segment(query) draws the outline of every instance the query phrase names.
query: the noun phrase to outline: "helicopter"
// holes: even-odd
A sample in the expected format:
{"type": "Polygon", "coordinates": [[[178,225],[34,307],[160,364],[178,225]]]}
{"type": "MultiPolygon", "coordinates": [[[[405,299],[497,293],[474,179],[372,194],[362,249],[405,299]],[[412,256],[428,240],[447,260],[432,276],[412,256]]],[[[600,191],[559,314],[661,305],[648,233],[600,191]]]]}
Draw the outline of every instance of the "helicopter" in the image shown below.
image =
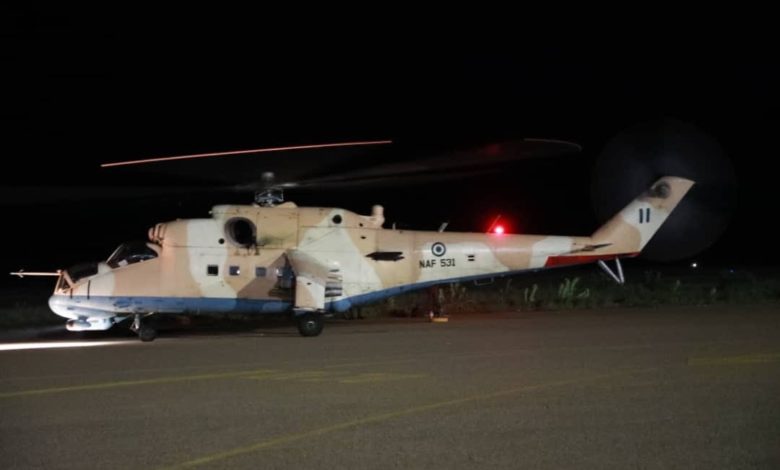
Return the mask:
{"type": "MultiPolygon", "coordinates": [[[[197,313],[291,314],[302,337],[316,337],[323,331],[325,314],[341,312],[402,293],[448,283],[485,279],[550,268],[596,262],[617,283],[625,282],[620,259],[638,256],[695,182],[680,176],[662,176],[589,236],[507,234],[497,230],[486,233],[406,230],[385,226],[384,207],[376,204],[366,216],[338,207],[301,207],[283,198],[285,189],[300,187],[301,183],[276,183],[271,173],[265,173],[251,205],[213,205],[209,217],[161,222],[148,229],[147,241],[123,244],[104,261],[82,269],[59,270],[52,273],[15,272],[14,276],[49,275],[58,277],[48,305],[54,313],[67,319],[66,328],[70,331],[103,331],[123,322],[144,342],[155,340],[157,333],[152,316],[197,313]]],[[[104,166],[149,163],[170,159],[201,158],[229,154],[230,152],[113,163],[104,166]]],[[[560,148],[563,142],[527,140],[533,145],[560,148]]],[[[386,141],[326,145],[375,145],[386,141]]]]}

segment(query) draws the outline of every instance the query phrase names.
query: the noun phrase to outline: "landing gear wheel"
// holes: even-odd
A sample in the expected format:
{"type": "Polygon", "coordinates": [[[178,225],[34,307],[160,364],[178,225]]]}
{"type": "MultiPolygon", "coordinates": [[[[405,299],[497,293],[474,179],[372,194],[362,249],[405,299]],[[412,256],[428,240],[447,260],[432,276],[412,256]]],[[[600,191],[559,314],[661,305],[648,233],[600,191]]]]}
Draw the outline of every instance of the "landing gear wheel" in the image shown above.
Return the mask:
{"type": "Polygon", "coordinates": [[[298,316],[296,320],[299,332],[303,337],[310,337],[317,336],[322,332],[324,325],[324,319],[322,314],[308,313],[298,316]]]}
{"type": "Polygon", "coordinates": [[[144,325],[139,328],[137,332],[139,339],[143,342],[150,342],[154,340],[157,336],[157,330],[149,326],[144,325]]]}
{"type": "MultiPolygon", "coordinates": [[[[142,322],[142,314],[135,314],[132,325],[130,327],[131,331],[135,332],[139,338],[143,342],[149,342],[154,340],[157,336],[157,330],[148,324],[148,320],[142,322]]],[[[148,316],[152,314],[150,313],[143,316],[148,316]]]]}

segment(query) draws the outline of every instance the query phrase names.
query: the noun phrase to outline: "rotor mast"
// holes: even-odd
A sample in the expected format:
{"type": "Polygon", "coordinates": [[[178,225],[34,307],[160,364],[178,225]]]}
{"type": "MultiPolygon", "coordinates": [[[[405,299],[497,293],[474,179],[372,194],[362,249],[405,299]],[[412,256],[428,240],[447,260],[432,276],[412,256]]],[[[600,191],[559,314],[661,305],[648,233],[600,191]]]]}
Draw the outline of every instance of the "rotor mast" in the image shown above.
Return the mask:
{"type": "Polygon", "coordinates": [[[283,187],[274,185],[275,176],[273,172],[263,172],[261,176],[261,189],[254,192],[254,200],[256,204],[262,207],[273,207],[284,202],[283,187]]]}

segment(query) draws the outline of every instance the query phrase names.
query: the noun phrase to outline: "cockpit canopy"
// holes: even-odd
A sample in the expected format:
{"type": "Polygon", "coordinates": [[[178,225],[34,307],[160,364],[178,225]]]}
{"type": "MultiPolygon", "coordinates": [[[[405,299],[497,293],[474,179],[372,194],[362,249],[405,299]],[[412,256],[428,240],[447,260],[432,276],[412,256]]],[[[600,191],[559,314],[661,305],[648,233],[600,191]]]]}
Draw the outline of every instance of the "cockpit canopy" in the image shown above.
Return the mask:
{"type": "MultiPolygon", "coordinates": [[[[87,263],[82,263],[69,267],[66,272],[72,282],[76,282],[83,278],[93,276],[98,273],[98,262],[85,262],[87,263]]],[[[58,289],[61,283],[64,288],[68,284],[64,284],[64,275],[58,284],[58,289]]]]}
{"type": "Polygon", "coordinates": [[[113,269],[158,257],[158,253],[151,245],[142,241],[132,241],[121,244],[112,254],[107,260],[106,264],[113,269]]]}

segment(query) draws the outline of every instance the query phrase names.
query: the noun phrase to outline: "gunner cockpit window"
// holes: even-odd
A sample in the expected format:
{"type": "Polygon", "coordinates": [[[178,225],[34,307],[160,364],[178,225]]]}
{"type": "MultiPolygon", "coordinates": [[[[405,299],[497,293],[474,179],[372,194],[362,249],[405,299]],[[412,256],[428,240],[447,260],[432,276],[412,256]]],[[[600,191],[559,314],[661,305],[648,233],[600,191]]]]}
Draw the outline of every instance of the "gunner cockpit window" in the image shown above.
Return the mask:
{"type": "Polygon", "coordinates": [[[157,252],[148,246],[145,242],[139,241],[134,241],[121,244],[105,262],[112,268],[116,268],[140,262],[157,257],[157,252]]]}

